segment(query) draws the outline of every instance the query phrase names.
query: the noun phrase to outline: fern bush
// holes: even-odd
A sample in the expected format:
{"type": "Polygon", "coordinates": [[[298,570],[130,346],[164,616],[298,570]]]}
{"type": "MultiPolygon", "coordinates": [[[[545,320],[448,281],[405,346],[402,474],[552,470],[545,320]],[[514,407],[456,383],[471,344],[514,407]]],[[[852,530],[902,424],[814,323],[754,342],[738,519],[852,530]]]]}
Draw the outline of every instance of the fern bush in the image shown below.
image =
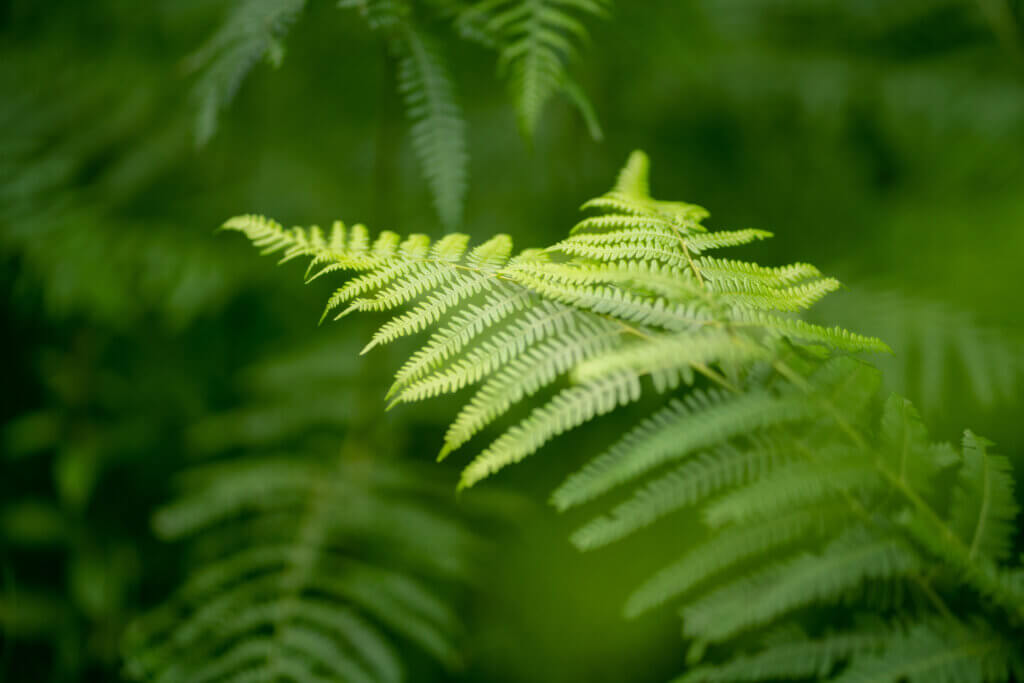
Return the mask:
{"type": "Polygon", "coordinates": [[[855,354],[888,351],[879,339],[807,322],[796,316],[840,285],[807,263],[772,268],[716,255],[718,250],[770,237],[760,230],[710,231],[701,224],[708,212],[693,204],[656,200],[649,194],[647,157],[636,151],[611,191],[583,205],[592,213],[555,246],[513,253],[511,240],[503,234],[470,249],[466,235],[452,234],[432,243],[425,235],[369,234],[363,225],[287,229],[259,215],[232,218],[223,227],[243,233],[266,253],[310,258],[309,280],[344,270],[356,273],[328,301],[324,317],[410,306],[382,324],[363,351],[426,330],[430,336],[400,368],[387,395],[393,406],[476,387],[447,430],[439,458],[466,446],[502,416],[524,404],[529,413],[483,447],[462,471],[462,489],[534,454],[554,438],[647,395],[663,396],[662,405],[556,489],[551,501],[560,510],[611,500],[571,538],[582,549],[597,548],[634,534],[659,520],[698,530],[678,561],[653,574],[631,597],[624,611],[629,617],[670,602],[678,603],[689,650],[686,681],[834,677],[838,680],[993,681],[1024,673],[1024,569],[1013,559],[1017,511],[1009,465],[984,439],[967,430],[960,448],[932,442],[911,403],[896,395],[883,396],[877,371],[855,354]]]}

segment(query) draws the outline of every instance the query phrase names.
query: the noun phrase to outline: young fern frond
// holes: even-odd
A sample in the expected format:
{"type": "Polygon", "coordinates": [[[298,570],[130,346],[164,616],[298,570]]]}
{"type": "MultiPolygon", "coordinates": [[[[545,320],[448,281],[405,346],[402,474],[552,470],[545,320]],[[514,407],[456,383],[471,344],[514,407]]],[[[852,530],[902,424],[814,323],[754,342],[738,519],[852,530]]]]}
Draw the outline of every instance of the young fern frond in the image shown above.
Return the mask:
{"type": "Polygon", "coordinates": [[[454,612],[436,595],[432,583],[467,580],[469,554],[477,540],[416,496],[424,486],[401,471],[342,460],[336,463],[295,458],[255,458],[231,466],[213,465],[187,475],[188,493],[158,512],[154,525],[166,540],[195,538],[198,549],[216,550],[169,601],[133,624],[126,635],[126,672],[135,679],[195,683],[259,680],[335,680],[396,683],[404,679],[399,644],[411,642],[448,667],[459,662],[453,639],[459,628],[454,612]]]}
{"type": "Polygon", "coordinates": [[[579,87],[567,73],[568,64],[579,55],[579,43],[587,39],[588,33],[581,19],[587,16],[604,17],[608,9],[609,0],[480,0],[460,15],[459,23],[465,31],[484,34],[497,45],[499,56],[499,70],[509,81],[515,103],[521,130],[528,139],[532,139],[542,110],[551,97],[560,92],[566,95],[584,117],[594,138],[600,138],[601,134],[592,107],[579,87]]]}
{"type": "MultiPolygon", "coordinates": [[[[988,454],[986,443],[968,432],[962,454],[930,440],[910,402],[895,396],[883,400],[878,372],[851,353],[889,350],[881,340],[793,317],[839,285],[808,264],[771,267],[703,255],[704,249],[721,248],[768,236],[758,231],[714,232],[700,224],[708,212],[694,205],[650,197],[647,157],[634,152],[611,191],[583,206],[600,214],[582,220],[566,239],[549,248],[513,256],[506,237],[477,248],[493,255],[485,267],[466,254],[465,238],[450,235],[432,250],[421,235],[377,251],[370,262],[365,238],[357,251],[323,246],[328,240],[252,219],[228,223],[267,249],[310,256],[321,269],[359,271],[338,298],[374,310],[413,304],[386,323],[370,347],[437,324],[436,331],[399,371],[389,395],[396,402],[415,401],[480,384],[447,431],[441,457],[462,448],[502,416],[542,391],[550,397],[484,447],[462,473],[461,489],[541,450],[548,442],[623,405],[651,398],[653,411],[609,448],[566,479],[550,499],[562,511],[635,486],[635,491],[572,535],[582,549],[599,547],[685,515],[706,533],[684,556],[643,584],[626,605],[630,616],[681,598],[685,637],[693,640],[691,664],[697,664],[707,646],[752,636],[767,627],[848,605],[850,617],[829,634],[808,634],[789,643],[813,654],[802,671],[850,676],[876,660],[907,676],[906,657],[862,628],[879,607],[906,596],[912,606],[904,633],[921,634],[983,618],[1006,622],[1009,634],[992,640],[993,681],[1015,665],[1005,645],[1024,629],[1024,569],[1000,565],[1009,555],[1016,511],[1006,460],[988,454]],[[940,490],[957,466],[952,511],[944,509],[940,490]],[[959,614],[953,611],[965,589],[983,598],[959,614]],[[703,586],[703,596],[686,601],[695,586],[703,586]]],[[[733,647],[734,658],[694,668],[687,680],[759,680],[784,670],[768,637],[759,653],[733,647]]]]}

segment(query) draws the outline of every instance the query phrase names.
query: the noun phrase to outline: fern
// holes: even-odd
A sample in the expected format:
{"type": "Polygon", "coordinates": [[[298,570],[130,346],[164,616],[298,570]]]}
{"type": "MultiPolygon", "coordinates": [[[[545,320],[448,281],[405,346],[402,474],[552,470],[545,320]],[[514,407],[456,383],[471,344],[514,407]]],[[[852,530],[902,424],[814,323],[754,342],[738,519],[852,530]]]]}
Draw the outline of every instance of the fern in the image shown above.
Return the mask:
{"type": "Polygon", "coordinates": [[[412,126],[411,131],[414,149],[431,190],[442,224],[449,228],[459,226],[466,188],[467,160],[464,117],[457,101],[453,84],[435,41],[410,24],[403,28],[403,49],[399,67],[399,85],[412,126]]]}
{"type": "Polygon", "coordinates": [[[600,138],[601,132],[592,107],[580,87],[571,78],[566,70],[567,64],[578,56],[580,42],[587,38],[587,30],[581,20],[583,16],[604,16],[608,9],[608,0],[479,0],[459,16],[463,33],[483,36],[497,44],[499,53],[499,70],[508,78],[515,100],[520,128],[529,140],[534,137],[538,120],[546,103],[558,92],[565,94],[584,118],[593,137],[600,138]]]}
{"type": "Polygon", "coordinates": [[[1012,333],[997,334],[997,330],[982,324],[968,313],[930,300],[913,297],[877,287],[847,290],[828,300],[814,316],[855,323],[885,338],[896,352],[878,363],[892,389],[913,399],[926,415],[939,415],[940,408],[958,398],[971,396],[979,406],[990,409],[1005,401],[1011,403],[1020,395],[1024,374],[1024,347],[1012,333]]]}
{"type": "Polygon", "coordinates": [[[220,113],[233,98],[245,77],[258,61],[265,58],[276,66],[281,63],[284,53],[282,40],[291,24],[305,7],[307,0],[238,0],[222,27],[188,59],[191,67],[201,72],[193,92],[197,107],[196,138],[200,145],[205,144],[214,135],[220,113]]]}
{"type": "MultiPolygon", "coordinates": [[[[337,6],[358,11],[372,30],[381,33],[397,63],[397,83],[410,124],[412,145],[442,225],[453,230],[461,223],[467,185],[468,165],[465,120],[440,42],[423,27],[431,17],[418,18],[417,6],[405,0],[341,0],[337,6]]],[[[499,49],[502,70],[510,75],[522,131],[531,139],[544,105],[555,92],[563,92],[581,112],[595,138],[602,136],[593,109],[581,88],[567,76],[566,63],[578,54],[577,42],[586,38],[586,30],[577,15],[604,15],[607,0],[484,0],[471,6],[445,2],[426,3],[427,12],[453,24],[461,37],[499,49]]],[[[197,106],[196,139],[202,146],[215,134],[219,114],[232,100],[248,73],[261,58],[279,66],[284,56],[283,40],[290,26],[305,8],[306,0],[238,0],[224,23],[187,61],[199,75],[192,94],[197,106]]]]}
{"type": "Polygon", "coordinates": [[[937,680],[1003,680],[1021,663],[1012,645],[1024,626],[1024,569],[1004,566],[1013,543],[1016,509],[1006,460],[987,452],[987,443],[968,431],[961,451],[931,442],[911,403],[895,395],[883,398],[878,371],[851,353],[889,350],[879,339],[813,324],[795,316],[839,285],[808,264],[768,267],[704,254],[767,237],[761,230],[708,231],[702,207],[650,197],[646,156],[634,152],[611,191],[583,206],[599,213],[580,222],[566,239],[545,250],[527,250],[514,257],[504,236],[469,251],[465,237],[452,235],[432,244],[420,234],[404,240],[385,232],[371,244],[360,225],[353,243],[338,224],[329,236],[252,217],[233,218],[224,227],[242,232],[265,250],[310,257],[317,272],[359,271],[332,296],[327,310],[386,310],[413,303],[386,323],[370,347],[437,326],[427,343],[400,369],[389,396],[396,402],[415,401],[479,385],[446,434],[442,458],[469,443],[515,406],[543,392],[528,414],[496,437],[464,468],[460,488],[473,484],[539,451],[558,436],[641,398],[655,404],[650,415],[557,488],[551,500],[562,511],[625,492],[616,507],[581,527],[572,540],[583,549],[607,545],[663,520],[704,526],[704,538],[638,589],[626,606],[630,616],[670,601],[682,601],[681,612],[694,666],[710,651],[712,661],[692,670],[686,680],[761,680],[783,675],[772,625],[812,625],[786,647],[804,648],[812,664],[790,670],[852,678],[874,670],[883,681],[927,675],[937,680]],[[877,617],[898,604],[907,606],[907,620],[891,638],[877,639],[877,617]],[[832,633],[814,633],[815,615],[831,615],[840,604],[844,611],[832,633]],[[929,658],[941,642],[947,653],[979,653],[974,665],[964,657],[929,658]],[[971,630],[972,623],[1006,624],[1004,629],[971,630]],[[951,508],[943,487],[957,479],[951,508]],[[719,646],[728,644],[732,657],[718,658],[719,646]]]}
{"type": "Polygon", "coordinates": [[[437,594],[437,582],[466,581],[474,538],[422,497],[423,482],[403,470],[353,460],[350,454],[334,461],[304,458],[259,458],[202,468],[187,475],[185,495],[156,513],[155,527],[168,541],[194,537],[198,556],[206,558],[173,599],[136,622],[126,634],[126,673],[139,680],[203,682],[260,680],[343,681],[403,681],[400,643],[411,642],[448,667],[459,664],[453,639],[460,628],[452,610],[437,594]]]}

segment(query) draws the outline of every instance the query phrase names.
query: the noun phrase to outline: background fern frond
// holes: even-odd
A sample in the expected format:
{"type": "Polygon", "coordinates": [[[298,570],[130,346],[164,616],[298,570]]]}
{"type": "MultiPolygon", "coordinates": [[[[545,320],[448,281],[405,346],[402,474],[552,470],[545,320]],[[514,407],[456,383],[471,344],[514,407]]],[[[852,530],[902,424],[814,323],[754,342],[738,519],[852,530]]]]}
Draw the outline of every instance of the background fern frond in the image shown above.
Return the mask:
{"type": "Polygon", "coordinates": [[[587,31],[581,19],[585,16],[604,16],[607,11],[608,0],[481,0],[464,12],[458,19],[465,30],[483,31],[497,42],[499,54],[499,69],[509,81],[516,105],[520,127],[526,137],[532,139],[544,106],[554,94],[564,92],[583,115],[592,134],[601,135],[591,106],[567,72],[567,65],[578,56],[579,42],[586,39],[587,31]]]}
{"type": "Polygon", "coordinates": [[[454,85],[436,41],[410,22],[405,22],[402,33],[398,80],[411,126],[412,143],[442,223],[447,229],[456,229],[461,222],[467,183],[467,156],[465,135],[465,118],[457,99],[454,85]]]}
{"type": "Polygon", "coordinates": [[[437,597],[438,582],[465,581],[469,575],[469,560],[477,541],[456,522],[438,513],[422,496],[422,485],[399,470],[342,457],[335,461],[295,457],[261,458],[198,470],[185,477],[186,495],[158,512],[154,523],[165,540],[191,539],[203,563],[172,600],[135,623],[126,636],[127,672],[135,679],[169,681],[244,681],[256,674],[266,680],[402,681],[401,642],[412,642],[449,667],[459,662],[453,639],[458,630],[457,619],[446,603],[437,597]]]}
{"type": "Polygon", "coordinates": [[[196,139],[200,145],[205,144],[215,133],[220,113],[233,98],[248,73],[258,61],[265,58],[277,67],[284,57],[284,48],[281,41],[291,24],[306,5],[306,0],[238,0],[222,26],[205,44],[188,58],[192,68],[200,70],[201,74],[194,87],[193,96],[197,104],[196,139]]]}

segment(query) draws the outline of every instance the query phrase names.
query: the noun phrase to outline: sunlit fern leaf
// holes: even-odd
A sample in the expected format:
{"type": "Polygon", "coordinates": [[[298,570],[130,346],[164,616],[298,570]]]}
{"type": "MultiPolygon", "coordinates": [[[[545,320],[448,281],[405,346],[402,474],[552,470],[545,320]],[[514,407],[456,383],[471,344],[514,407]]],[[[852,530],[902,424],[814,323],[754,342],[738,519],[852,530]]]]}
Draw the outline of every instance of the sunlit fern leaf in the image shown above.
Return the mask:
{"type": "Polygon", "coordinates": [[[439,583],[466,581],[476,539],[422,496],[423,483],[398,469],[341,458],[335,462],[293,457],[231,462],[199,470],[187,476],[184,497],[158,511],[154,526],[168,540],[192,539],[204,561],[171,600],[131,625],[125,640],[127,674],[141,680],[192,683],[245,681],[258,674],[261,680],[402,681],[401,643],[411,642],[448,667],[460,660],[453,639],[460,629],[454,613],[438,595],[439,583]]]}
{"type": "Polygon", "coordinates": [[[583,115],[592,134],[601,135],[593,110],[582,91],[570,78],[566,68],[578,55],[580,42],[587,40],[588,32],[581,18],[588,16],[604,16],[607,12],[609,0],[481,0],[462,13],[459,22],[465,32],[487,36],[497,44],[499,55],[499,70],[509,80],[516,106],[520,126],[527,139],[533,139],[539,118],[546,103],[558,92],[564,92],[583,115]]]}
{"type": "MultiPolygon", "coordinates": [[[[418,401],[480,383],[485,384],[454,424],[442,450],[443,458],[513,406],[498,393],[522,400],[566,376],[573,384],[485,449],[468,468],[462,484],[466,486],[532,453],[554,437],[641,396],[647,378],[660,393],[693,383],[699,374],[717,377],[715,366],[731,377],[779,352],[779,340],[806,341],[851,350],[885,349],[877,340],[772,314],[807,306],[836,284],[802,263],[780,270],[720,262],[730,284],[721,291],[703,279],[697,259],[702,248],[730,246],[767,235],[758,231],[708,232],[699,222],[708,213],[695,205],[650,198],[647,157],[640,152],[632,154],[611,192],[586,205],[601,214],[581,221],[568,239],[545,251],[527,250],[513,257],[507,237],[468,250],[466,237],[452,234],[433,245],[421,234],[402,239],[387,231],[372,241],[362,226],[334,225],[329,236],[316,229],[286,228],[259,216],[231,219],[223,227],[243,232],[266,253],[283,251],[285,258],[310,257],[312,278],[344,270],[359,272],[331,296],[325,312],[385,311],[410,303],[414,308],[385,322],[366,350],[437,324],[439,328],[400,370],[388,395],[394,403],[418,401]],[[522,374],[508,370],[524,358],[537,358],[544,343],[566,351],[522,374]],[[589,244],[609,250],[602,255],[574,249],[573,244],[589,244]],[[599,336],[604,341],[592,348],[589,340],[599,336]],[[655,246],[662,263],[652,262],[655,246]],[[737,287],[748,291],[738,298],[737,287]]],[[[775,403],[766,393],[735,396],[736,406],[719,420],[704,419],[700,438],[722,440],[756,427],[802,417],[800,401],[775,403]]],[[[664,461],[658,456],[648,466],[632,460],[628,466],[638,475],[664,461]]],[[[705,394],[725,403],[726,394],[711,392],[686,399],[699,402],[705,394]]],[[[713,446],[717,441],[696,440],[693,447],[713,446]]]]}
{"type": "Polygon", "coordinates": [[[238,0],[224,23],[212,37],[189,58],[190,65],[201,72],[192,92],[197,106],[196,137],[199,144],[205,144],[215,133],[219,114],[233,98],[245,77],[259,60],[266,58],[275,65],[279,65],[285,53],[281,40],[296,17],[305,8],[306,0],[238,0]]]}

